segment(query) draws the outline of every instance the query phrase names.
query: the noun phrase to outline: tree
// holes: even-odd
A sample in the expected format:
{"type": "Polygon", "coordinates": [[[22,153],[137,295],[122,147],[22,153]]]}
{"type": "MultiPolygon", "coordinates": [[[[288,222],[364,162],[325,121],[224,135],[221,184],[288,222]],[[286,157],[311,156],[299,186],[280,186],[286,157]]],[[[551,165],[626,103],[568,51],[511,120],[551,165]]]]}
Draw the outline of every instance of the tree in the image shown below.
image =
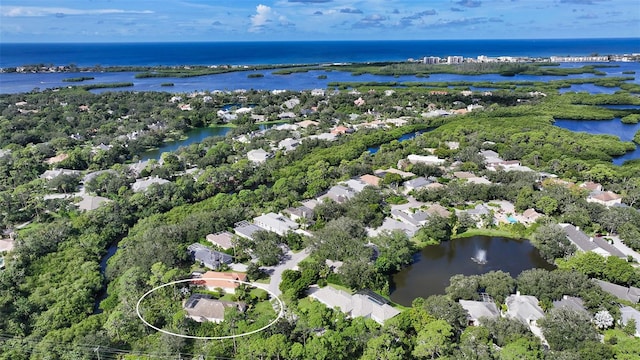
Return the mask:
{"type": "Polygon", "coordinates": [[[402,347],[402,345],[397,337],[388,333],[384,333],[373,338],[367,342],[364,352],[361,358],[363,360],[401,360],[406,358],[405,350],[402,347]]]}
{"type": "Polygon", "coordinates": [[[546,215],[551,215],[557,210],[558,206],[558,201],[552,197],[548,196],[541,196],[536,202],[536,209],[541,211],[546,215]]]}
{"type": "Polygon", "coordinates": [[[594,324],[600,329],[605,329],[610,327],[613,326],[614,320],[610,313],[606,310],[601,310],[596,313],[594,317],[594,324]]]}
{"type": "Polygon", "coordinates": [[[544,359],[544,353],[538,340],[530,338],[518,338],[517,340],[508,344],[501,349],[499,356],[499,360],[540,360],[544,359]]]}
{"type": "Polygon", "coordinates": [[[541,328],[544,336],[552,349],[560,351],[567,350],[579,350],[586,342],[593,341],[597,341],[598,335],[588,315],[584,313],[576,311],[566,307],[552,309],[542,318],[538,320],[538,324],[541,328]]]}
{"type": "Polygon", "coordinates": [[[454,335],[452,326],[444,320],[435,320],[418,333],[416,339],[416,343],[412,355],[419,358],[429,358],[433,359],[449,353],[451,349],[454,335]]]}
{"type": "Polygon", "coordinates": [[[572,255],[575,251],[575,246],[567,239],[566,235],[561,227],[557,225],[544,225],[538,227],[534,233],[533,244],[537,247],[541,254],[548,262],[553,263],[553,260],[557,258],[563,258],[572,255]]]}
{"type": "Polygon", "coordinates": [[[452,233],[452,228],[448,218],[443,217],[437,214],[434,214],[429,217],[428,223],[418,231],[429,239],[438,243],[440,242],[449,240],[452,233]]]}
{"type": "Polygon", "coordinates": [[[437,319],[444,320],[450,325],[459,333],[467,324],[467,312],[460,304],[443,295],[432,295],[425,300],[423,306],[426,311],[437,319]]]}
{"type": "Polygon", "coordinates": [[[379,252],[379,254],[375,262],[376,269],[381,272],[387,274],[396,272],[400,270],[405,266],[409,264],[413,261],[413,254],[415,251],[413,244],[404,232],[396,230],[397,231],[383,232],[377,236],[370,239],[371,242],[376,245],[379,252]]]}
{"type": "Polygon", "coordinates": [[[472,326],[465,329],[461,336],[459,348],[455,355],[457,359],[489,360],[493,360],[493,345],[490,339],[490,335],[488,329],[482,326],[472,326]]]}
{"type": "MultiPolygon", "coordinates": [[[[499,317],[495,318],[485,318],[481,319],[481,324],[488,329],[496,345],[503,347],[506,345],[524,338],[531,338],[533,336],[528,327],[518,320],[510,318],[499,317]]],[[[537,341],[538,347],[540,344],[537,341]]]]}

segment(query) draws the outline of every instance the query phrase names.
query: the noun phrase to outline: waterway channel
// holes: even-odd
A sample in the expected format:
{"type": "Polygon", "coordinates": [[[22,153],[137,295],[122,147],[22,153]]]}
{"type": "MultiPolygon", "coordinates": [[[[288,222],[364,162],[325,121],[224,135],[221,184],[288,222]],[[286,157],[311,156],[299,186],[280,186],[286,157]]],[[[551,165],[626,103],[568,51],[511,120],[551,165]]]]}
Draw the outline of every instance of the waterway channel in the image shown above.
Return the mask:
{"type": "Polygon", "coordinates": [[[456,274],[476,275],[499,270],[510,273],[513,278],[526,269],[539,268],[550,270],[556,268],[541,257],[537,249],[528,241],[503,237],[474,236],[472,237],[456,239],[433,246],[427,246],[414,256],[414,263],[393,276],[393,286],[390,296],[391,300],[401,305],[410,306],[413,300],[418,297],[425,298],[432,295],[445,294],[445,289],[449,284],[450,277],[456,274]],[[483,252],[487,263],[481,264],[472,259],[478,257],[483,252]]]}

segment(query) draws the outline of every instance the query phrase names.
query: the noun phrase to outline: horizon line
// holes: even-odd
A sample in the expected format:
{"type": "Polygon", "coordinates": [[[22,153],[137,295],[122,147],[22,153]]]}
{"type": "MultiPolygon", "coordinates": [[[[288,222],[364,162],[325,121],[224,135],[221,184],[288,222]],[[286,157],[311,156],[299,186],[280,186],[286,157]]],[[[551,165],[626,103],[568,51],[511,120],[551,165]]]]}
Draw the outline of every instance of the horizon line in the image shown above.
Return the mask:
{"type": "Polygon", "coordinates": [[[547,41],[586,40],[632,40],[636,39],[640,40],[640,37],[569,37],[565,38],[494,38],[472,39],[467,38],[463,39],[346,39],[337,39],[333,40],[329,39],[319,40],[203,40],[181,41],[85,41],[69,41],[63,42],[53,41],[49,42],[35,41],[18,42],[16,41],[4,41],[0,43],[0,47],[4,44],[18,45],[37,44],[49,44],[53,45],[58,44],[182,44],[205,43],[276,43],[331,42],[383,42],[387,41],[400,42],[429,41],[440,41],[444,42],[451,41],[536,41],[540,40],[547,41]]]}

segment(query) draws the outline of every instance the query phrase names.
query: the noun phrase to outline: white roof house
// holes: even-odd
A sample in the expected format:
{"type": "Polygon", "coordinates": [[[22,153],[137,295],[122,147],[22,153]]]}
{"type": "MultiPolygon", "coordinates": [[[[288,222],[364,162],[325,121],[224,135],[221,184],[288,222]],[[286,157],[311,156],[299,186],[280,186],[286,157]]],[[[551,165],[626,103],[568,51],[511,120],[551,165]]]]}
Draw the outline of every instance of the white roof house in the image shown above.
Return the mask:
{"type": "Polygon", "coordinates": [[[357,193],[361,192],[365,187],[370,185],[359,179],[349,179],[349,180],[342,182],[342,183],[346,185],[357,193]]]}
{"type": "Polygon", "coordinates": [[[295,150],[295,148],[299,146],[300,143],[299,140],[290,138],[286,138],[278,143],[278,147],[279,149],[283,149],[288,152],[289,151],[295,150]]]}
{"type": "Polygon", "coordinates": [[[348,316],[355,317],[364,317],[369,318],[381,324],[400,313],[400,311],[390,306],[385,299],[369,292],[364,292],[351,295],[341,290],[328,286],[321,288],[313,287],[309,289],[309,297],[314,298],[330,308],[337,308],[348,316]]]}
{"type": "Polygon", "coordinates": [[[94,210],[101,206],[104,203],[112,201],[104,197],[96,196],[84,195],[82,200],[76,204],[79,210],[84,211],[89,211],[94,210]]]}
{"type": "Polygon", "coordinates": [[[407,156],[408,161],[413,164],[419,163],[426,164],[435,165],[439,165],[443,164],[446,160],[438,158],[437,156],[429,155],[425,156],[421,155],[411,154],[407,156]]]}
{"type": "Polygon", "coordinates": [[[624,326],[632,319],[636,320],[635,321],[636,327],[634,335],[636,337],[640,337],[640,311],[628,306],[625,306],[620,309],[621,315],[621,321],[624,326]]]}
{"type": "Polygon", "coordinates": [[[282,215],[271,212],[254,218],[254,223],[258,226],[262,228],[276,233],[282,236],[286,235],[290,231],[298,229],[299,225],[287,217],[282,215]]]}
{"type": "Polygon", "coordinates": [[[63,169],[55,169],[53,170],[48,170],[44,172],[44,173],[40,175],[40,178],[48,180],[51,180],[58,177],[58,176],[67,175],[78,175],[81,173],[77,170],[63,169]]]}
{"type": "Polygon", "coordinates": [[[266,162],[266,160],[272,156],[272,154],[262,149],[258,149],[256,150],[252,150],[247,153],[247,156],[250,161],[254,163],[262,163],[266,162]]]}
{"type": "Polygon", "coordinates": [[[544,311],[538,304],[538,299],[533,296],[523,295],[517,294],[508,296],[505,301],[507,308],[506,316],[515,319],[528,326],[533,333],[540,338],[543,338],[541,330],[537,325],[537,320],[544,317],[544,311]]]}
{"type": "Polygon", "coordinates": [[[137,179],[131,186],[132,190],[135,192],[142,192],[147,190],[151,185],[156,184],[161,185],[171,182],[169,181],[156,176],[154,177],[150,177],[146,179],[137,179]]]}
{"type": "Polygon", "coordinates": [[[496,318],[500,316],[500,312],[494,302],[482,301],[459,300],[460,305],[467,311],[468,315],[469,325],[477,326],[481,325],[479,319],[484,317],[487,318],[496,318]]]}
{"type": "Polygon", "coordinates": [[[622,197],[614,192],[608,191],[596,191],[592,193],[586,198],[587,202],[593,202],[598,203],[604,205],[608,207],[614,206],[616,204],[620,204],[622,197]]]}

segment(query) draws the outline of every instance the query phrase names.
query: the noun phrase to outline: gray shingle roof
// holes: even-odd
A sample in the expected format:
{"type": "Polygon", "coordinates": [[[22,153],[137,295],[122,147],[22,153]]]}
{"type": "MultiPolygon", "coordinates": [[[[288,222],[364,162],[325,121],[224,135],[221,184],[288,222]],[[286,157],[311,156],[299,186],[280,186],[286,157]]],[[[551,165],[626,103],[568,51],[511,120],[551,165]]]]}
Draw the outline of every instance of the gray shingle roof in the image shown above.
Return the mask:
{"type": "Polygon", "coordinates": [[[636,303],[640,302],[640,288],[632,287],[627,287],[615,284],[601,280],[597,279],[593,279],[598,286],[604,291],[618,298],[625,300],[631,301],[632,303],[636,303]]]}
{"type": "Polygon", "coordinates": [[[204,266],[210,269],[216,269],[223,264],[230,264],[233,260],[232,256],[209,248],[199,243],[195,243],[190,245],[187,249],[190,255],[195,261],[200,263],[204,266]]]}

